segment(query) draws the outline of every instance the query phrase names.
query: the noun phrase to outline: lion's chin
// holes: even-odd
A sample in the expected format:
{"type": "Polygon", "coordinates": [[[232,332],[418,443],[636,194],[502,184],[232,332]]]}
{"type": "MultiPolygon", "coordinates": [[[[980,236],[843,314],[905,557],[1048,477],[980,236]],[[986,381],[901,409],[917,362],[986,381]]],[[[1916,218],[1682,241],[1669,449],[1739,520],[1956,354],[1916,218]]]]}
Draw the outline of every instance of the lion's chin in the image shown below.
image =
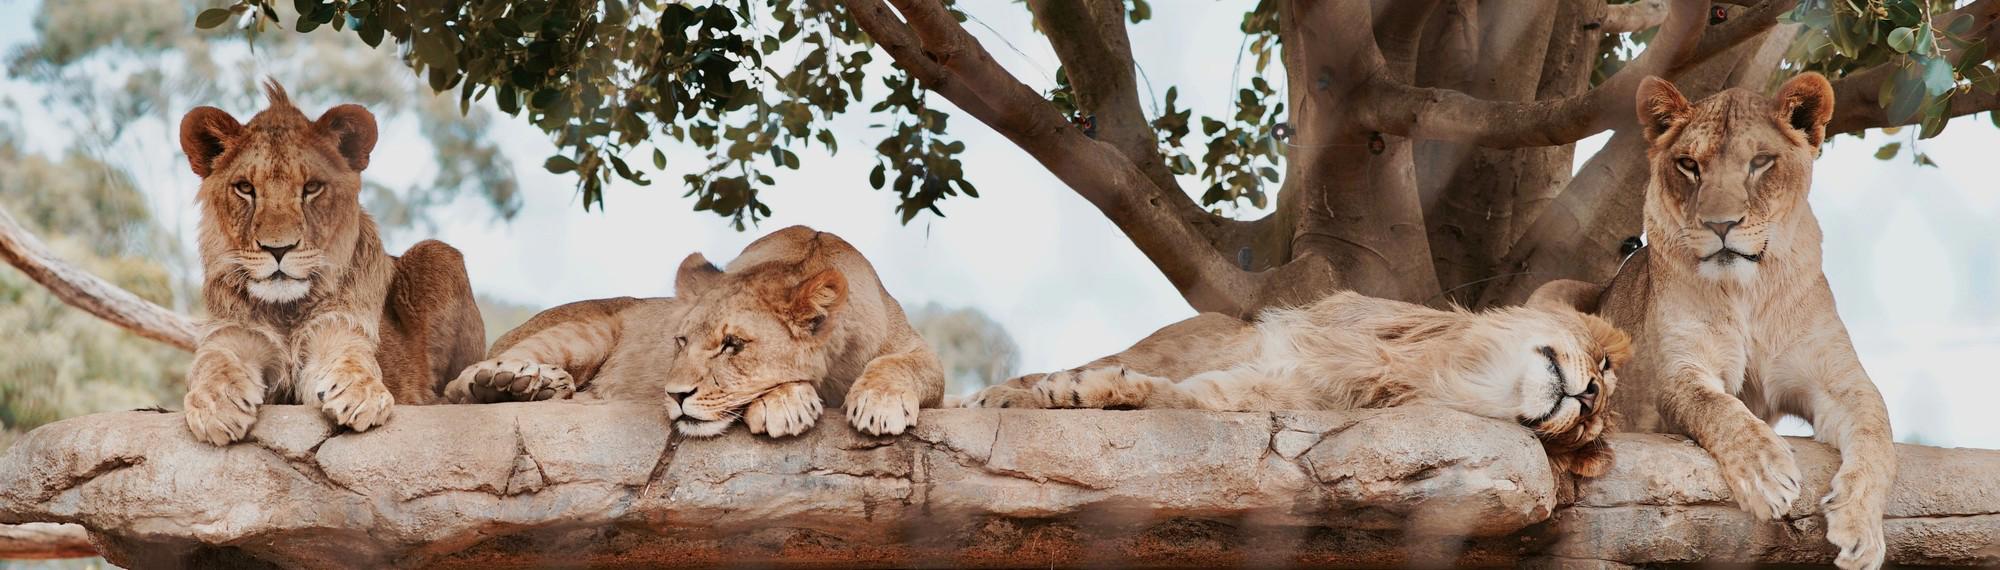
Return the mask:
{"type": "Polygon", "coordinates": [[[706,438],[718,436],[725,432],[732,422],[728,420],[715,420],[709,421],[689,419],[684,418],[675,422],[675,427],[678,432],[691,437],[706,438]]]}
{"type": "Polygon", "coordinates": [[[286,277],[274,276],[267,279],[249,281],[247,288],[250,296],[254,299],[261,301],[280,304],[293,302],[304,298],[310,290],[310,281],[286,277]]]}

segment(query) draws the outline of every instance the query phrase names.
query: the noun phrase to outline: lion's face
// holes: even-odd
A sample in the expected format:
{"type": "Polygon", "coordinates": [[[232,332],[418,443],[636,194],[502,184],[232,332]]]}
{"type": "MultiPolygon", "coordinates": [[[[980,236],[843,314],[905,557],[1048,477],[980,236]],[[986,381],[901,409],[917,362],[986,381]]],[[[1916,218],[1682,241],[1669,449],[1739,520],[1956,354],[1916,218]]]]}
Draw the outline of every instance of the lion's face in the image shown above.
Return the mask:
{"type": "Polygon", "coordinates": [[[838,269],[775,263],[722,274],[698,255],[688,257],[677,279],[677,294],[691,299],[691,306],[674,339],[678,352],[668,373],[667,407],[681,432],[698,437],[720,434],[751,401],[777,387],[794,382],[817,383],[829,374],[830,352],[838,342],[837,330],[847,294],[847,281],[838,269]]]}
{"type": "Polygon", "coordinates": [[[1611,401],[1618,383],[1613,370],[1630,358],[1629,337],[1602,319],[1564,307],[1534,307],[1540,310],[1516,312],[1498,329],[1485,333],[1486,345],[1496,349],[1486,364],[1501,372],[1487,403],[1534,432],[1559,467],[1582,476],[1597,476],[1609,467],[1611,455],[1601,440],[1611,421],[1611,401]]]}
{"type": "Polygon", "coordinates": [[[1694,266],[1697,274],[1712,280],[1748,283],[1771,254],[1783,251],[1791,236],[1790,227],[1806,204],[1811,168],[1832,110],[1833,92],[1824,77],[1809,73],[1790,80],[1773,99],[1740,89],[1728,90],[1691,104],[1667,81],[1648,77],[1639,90],[1639,116],[1651,144],[1648,152],[1651,175],[1645,203],[1645,218],[1650,247],[1694,266]]]}
{"type": "Polygon", "coordinates": [[[373,115],[357,105],[341,105],[310,122],[290,101],[275,83],[266,86],[271,105],[244,125],[219,108],[201,107],[187,113],[181,124],[181,143],[195,173],[203,178],[198,198],[204,209],[201,243],[208,281],[239,289],[254,301],[269,304],[295,303],[334,283],[349,264],[361,232],[360,179],[377,136],[373,115]]]}

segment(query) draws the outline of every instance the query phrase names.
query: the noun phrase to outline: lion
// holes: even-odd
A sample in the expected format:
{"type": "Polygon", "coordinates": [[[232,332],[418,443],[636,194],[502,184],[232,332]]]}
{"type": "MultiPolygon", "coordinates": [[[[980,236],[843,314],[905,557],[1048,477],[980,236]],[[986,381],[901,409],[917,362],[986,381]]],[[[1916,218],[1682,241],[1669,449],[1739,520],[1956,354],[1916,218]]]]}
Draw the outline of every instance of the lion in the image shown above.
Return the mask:
{"type": "Polygon", "coordinates": [[[682,299],[621,297],[573,302],[546,310],[496,339],[485,360],[468,366],[445,389],[445,400],[455,403],[479,403],[557,399],[651,401],[665,393],[664,371],[670,367],[672,354],[678,350],[672,339],[688,307],[682,299]]]}
{"type": "Polygon", "coordinates": [[[339,105],[312,121],[291,103],[283,87],[274,81],[264,84],[269,106],[244,124],[213,106],[192,109],[180,123],[180,142],[194,173],[201,178],[199,248],[204,273],[203,294],[209,316],[200,329],[184,402],[188,427],[196,439],[219,446],[243,439],[256,420],[259,404],[300,403],[318,408],[339,425],[361,432],[388,421],[393,403],[435,404],[445,379],[483,354],[484,331],[459,251],[438,241],[419,242],[398,258],[385,253],[374,222],[360,207],[361,176],[378,136],[373,116],[360,105],[339,105]]]}
{"type": "Polygon", "coordinates": [[[1501,308],[1480,312],[1436,309],[1342,291],[1303,307],[1266,310],[1253,323],[1211,312],[1165,327],[1124,351],[1069,371],[1023,376],[983,390],[967,399],[967,408],[1185,408],[1230,411],[1335,410],[1433,404],[1524,425],[1542,441],[1557,469],[1593,478],[1610,467],[1613,452],[1602,442],[1616,380],[1613,369],[1630,355],[1626,335],[1601,319],[1559,304],[1501,308]]]}
{"type": "Polygon", "coordinates": [[[1713,455],[1740,507],[1764,519],[1782,518],[1802,491],[1792,449],[1770,427],[1786,414],[1811,422],[1816,438],[1838,447],[1842,459],[1824,503],[1828,540],[1840,549],[1836,562],[1840,568],[1879,568],[1885,557],[1882,516],[1896,465],[1886,405],[1855,353],[1821,268],[1821,230],[1807,202],[1813,165],[1833,111],[1834,93],[1825,77],[1808,72],[1785,82],[1774,98],[1735,88],[1690,104],[1670,82],[1651,77],[1640,84],[1637,112],[1649,144],[1650,177],[1644,199],[1645,246],[1631,255],[1607,286],[1564,280],[1544,285],[1535,295],[1598,313],[1634,336],[1642,351],[1618,370],[1632,394],[1617,405],[1633,429],[1688,434],[1713,455]]]}
{"type": "Polygon", "coordinates": [[[852,426],[871,435],[898,435],[916,422],[919,408],[939,406],[945,389],[942,366],[859,251],[835,235],[796,225],[754,240],[723,272],[698,253],[685,257],[676,274],[676,298],[587,300],[549,310],[499,339],[489,360],[471,366],[445,390],[456,401],[530,400],[573,397],[627,399],[664,398],[667,414],[681,433],[700,438],[718,435],[740,418],[752,433],[781,437],[802,434],[816,423],[825,406],[842,406],[852,426]]]}

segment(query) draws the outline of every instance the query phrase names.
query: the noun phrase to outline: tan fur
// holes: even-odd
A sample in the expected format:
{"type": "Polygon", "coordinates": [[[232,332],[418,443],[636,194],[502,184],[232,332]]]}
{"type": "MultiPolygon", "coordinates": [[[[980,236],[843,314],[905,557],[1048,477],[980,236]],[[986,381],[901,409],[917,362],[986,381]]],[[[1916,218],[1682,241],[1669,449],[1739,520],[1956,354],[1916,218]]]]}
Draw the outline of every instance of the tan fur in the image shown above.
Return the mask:
{"type": "Polygon", "coordinates": [[[291,104],[281,86],[267,83],[270,106],[243,125],[219,108],[193,109],[181,122],[181,143],[195,173],[201,177],[199,243],[204,269],[204,298],[208,310],[189,375],[185,402],[189,427],[197,438],[219,446],[242,439],[256,420],[256,407],[264,403],[299,403],[319,407],[340,425],[363,431],[388,420],[392,403],[433,404],[445,379],[481,354],[484,332],[459,252],[438,241],[420,242],[399,258],[384,253],[373,221],[359,208],[360,176],[376,138],[374,117],[358,105],[338,105],[313,122],[291,104]]]}
{"type": "Polygon", "coordinates": [[[468,369],[446,391],[454,401],[526,400],[568,397],[652,400],[664,395],[668,413],[685,434],[715,436],[740,417],[752,432],[778,436],[798,435],[815,424],[824,406],[845,403],[850,422],[868,434],[896,434],[913,425],[920,407],[936,407],[942,400],[943,374],[935,355],[910,326],[898,303],[883,289],[871,265],[857,250],[836,236],[795,225],[754,241],[724,272],[696,253],[683,261],[677,276],[678,298],[588,300],[548,310],[499,339],[489,359],[468,369]],[[740,351],[724,344],[741,340],[740,351]]]}
{"type": "Polygon", "coordinates": [[[1612,453],[1601,441],[1616,380],[1607,365],[1622,362],[1629,353],[1626,336],[1602,320],[1563,306],[1506,308],[1478,313],[1435,309],[1341,291],[1306,307],[1267,311],[1254,324],[1210,313],[1168,326],[1125,351],[1074,370],[1025,376],[987,389],[969,399],[968,407],[1095,408],[1190,408],[1233,411],[1336,410],[1428,403],[1522,424],[1543,440],[1558,468],[1590,477],[1608,469],[1612,453]]]}
{"type": "Polygon", "coordinates": [[[1817,438],[1839,447],[1843,461],[1824,500],[1829,540],[1841,549],[1836,564],[1843,568],[1878,568],[1884,559],[1881,515],[1896,464],[1884,401],[1857,359],[1821,269],[1821,231],[1807,201],[1812,165],[1832,110],[1833,94],[1825,79],[1813,73],[1791,80],[1771,99],[1736,88],[1690,104],[1667,82],[1653,78],[1641,84],[1639,114],[1649,136],[1652,171],[1644,207],[1648,245],[1630,259],[1598,298],[1589,298],[1594,286],[1571,281],[1551,283],[1536,293],[1593,305],[1617,326],[1634,334],[1641,351],[1619,371],[1628,391],[1617,407],[1634,429],[1687,433],[1715,456],[1740,506],[1762,518],[1784,517],[1800,494],[1800,477],[1791,449],[1769,426],[1786,414],[1811,421],[1817,438]],[[1684,158],[1695,162],[1694,173],[1676,163],[1684,158]],[[1755,257],[1718,254],[1726,247],[1755,257]],[[1768,166],[1754,167],[1758,156],[1769,156],[1768,166]]]}
{"type": "Polygon", "coordinates": [[[676,349],[673,338],[686,311],[686,302],[673,298],[642,299],[625,297],[573,302],[546,310],[496,340],[486,360],[468,367],[444,390],[448,401],[464,403],[566,399],[657,401],[665,387],[665,375],[676,349]]]}

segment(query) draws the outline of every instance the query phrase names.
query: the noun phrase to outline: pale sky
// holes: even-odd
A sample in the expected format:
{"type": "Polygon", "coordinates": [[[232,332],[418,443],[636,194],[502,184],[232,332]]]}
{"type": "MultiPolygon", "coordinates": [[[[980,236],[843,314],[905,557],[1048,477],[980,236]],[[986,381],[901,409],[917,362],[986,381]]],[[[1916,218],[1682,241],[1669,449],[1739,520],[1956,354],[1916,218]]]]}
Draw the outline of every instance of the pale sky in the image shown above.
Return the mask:
{"type": "MultiPolygon", "coordinates": [[[[839,234],[868,254],[890,291],[909,307],[927,302],[977,307],[1003,324],[1020,346],[1023,372],[1068,367],[1117,351],[1161,326],[1194,314],[1175,290],[1112,224],[1020,150],[970,117],[955,113],[952,135],[966,142],[966,176],[980,187],[982,198],[946,200],[945,218],[924,214],[907,226],[898,225],[893,194],[867,186],[873,145],[885,135],[866,116],[842,119],[842,155],[829,157],[819,146],[797,148],[804,171],[770,170],[779,184],[763,193],[775,215],[745,234],[712,214],[693,212],[678,175],[703,160],[692,146],[670,152],[667,172],[647,174],[658,183],[648,189],[618,183],[606,192],[607,211],[584,213],[578,206],[573,177],[548,174],[540,165],[555,150],[548,137],[516,117],[496,120],[493,136],[514,161],[526,204],[512,222],[496,222],[488,209],[469,201],[449,207],[438,235],[391,235],[395,251],[425,236],[446,240],[464,251],[476,290],[537,307],[609,295],[671,295],[673,268],[691,250],[725,262],[760,232],[800,223],[839,234]]],[[[2000,423],[1985,408],[2000,400],[2000,375],[1991,359],[2000,353],[2000,240],[2000,184],[1991,170],[2000,132],[1982,115],[1959,119],[1940,137],[1919,144],[1942,167],[1918,168],[1903,158],[1885,163],[1871,156],[1883,142],[1908,139],[1910,134],[1836,138],[1818,164],[1811,201],[1827,233],[1826,270],[1861,357],[1888,402],[1899,440],[1918,438],[1930,444],[2000,448],[2000,423]]],[[[1223,113],[1236,87],[1229,80],[1242,38],[1236,27],[1248,2],[1155,3],[1155,20],[1132,28],[1132,45],[1156,98],[1178,84],[1181,105],[1208,114],[1223,113]]],[[[1058,63],[1017,2],[969,0],[960,5],[978,19],[967,26],[1004,65],[1032,87],[1048,90],[1058,63]]],[[[135,160],[157,211],[192,255],[195,177],[186,169],[168,125],[136,125],[131,135],[146,152],[135,160]]],[[[365,177],[399,187],[431,178],[433,161],[412,120],[390,119],[365,177]]],[[[32,2],[0,0],[0,52],[31,38],[32,2]]],[[[0,94],[15,99],[30,133],[61,132],[35,111],[40,92],[10,78],[0,81],[0,94]]],[[[66,144],[60,136],[36,137],[46,153],[66,144]]],[[[1600,135],[1579,147],[1579,163],[1603,141],[1600,135]]],[[[310,114],[340,102],[300,101],[310,114]]]]}

